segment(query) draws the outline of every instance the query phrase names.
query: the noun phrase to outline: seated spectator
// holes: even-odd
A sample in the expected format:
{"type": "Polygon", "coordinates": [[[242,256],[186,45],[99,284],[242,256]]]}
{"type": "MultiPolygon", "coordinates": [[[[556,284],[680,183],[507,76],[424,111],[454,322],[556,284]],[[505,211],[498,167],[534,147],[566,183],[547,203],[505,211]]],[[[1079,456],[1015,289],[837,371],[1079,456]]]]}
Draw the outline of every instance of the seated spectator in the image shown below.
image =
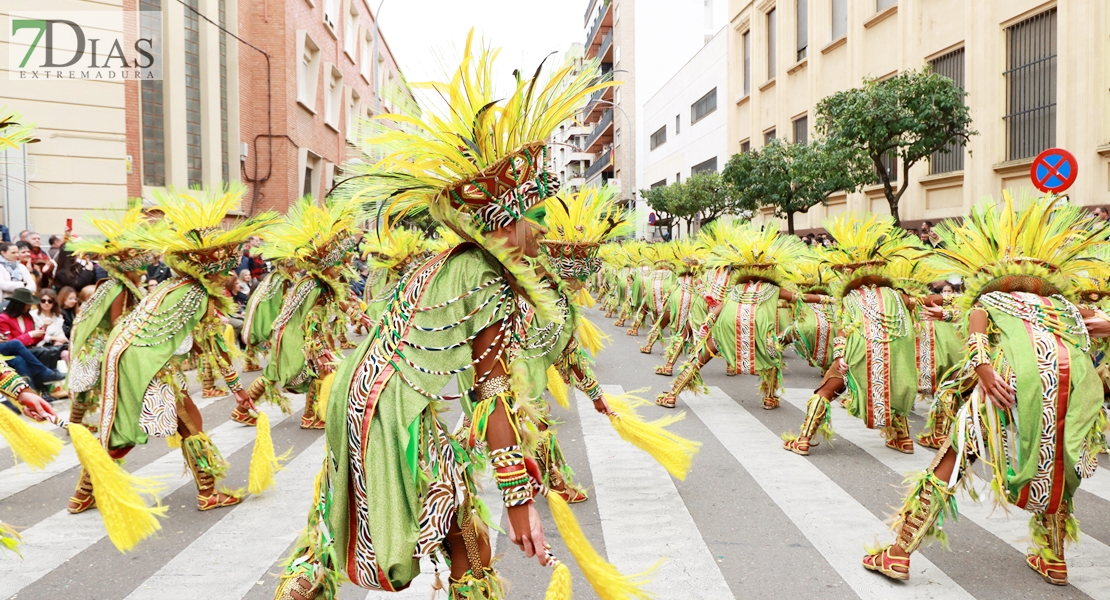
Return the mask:
{"type": "Polygon", "coordinates": [[[147,293],[151,293],[160,285],[160,281],[156,279],[150,279],[148,278],[146,282],[147,293]]]}
{"type": "Polygon", "coordinates": [[[64,330],[64,320],[59,307],[57,295],[53,289],[45,288],[38,292],[39,305],[31,310],[31,316],[37,329],[45,330],[45,335],[36,347],[43,347],[62,346],[66,348],[61,352],[61,359],[68,364],[68,338],[64,330]]]}
{"type": "Polygon", "coordinates": [[[32,308],[40,303],[39,298],[26,289],[16,289],[9,298],[8,304],[0,313],[0,332],[9,340],[20,342],[44,365],[51,370],[56,369],[62,353],[68,347],[58,346],[38,346],[39,342],[44,340],[46,331],[37,327],[30,313],[32,308]]]}
{"type": "Polygon", "coordinates": [[[72,334],[72,326],[76,316],[76,312],[78,304],[78,297],[76,291],[72,288],[67,286],[61,288],[57,295],[63,321],[63,332],[67,340],[72,334]]]}
{"type": "Polygon", "coordinates": [[[101,278],[106,277],[106,273],[92,262],[78,258],[71,253],[64,244],[57,255],[53,279],[56,286],[67,286],[79,291],[87,286],[94,284],[101,278]]]}
{"type": "Polygon", "coordinates": [[[96,290],[96,285],[88,285],[81,288],[81,289],[78,295],[78,312],[80,309],[80,307],[86,304],[96,290]]]}
{"type": "Polygon", "coordinates": [[[9,297],[15,289],[27,289],[33,294],[37,289],[37,285],[31,272],[19,260],[19,250],[15,243],[0,242],[0,281],[0,291],[5,299],[9,297]]]}
{"type": "Polygon", "coordinates": [[[65,380],[66,375],[45,366],[20,342],[12,340],[6,340],[0,333],[0,356],[7,357],[5,362],[31,385],[40,389],[45,389],[49,384],[65,380]]]}

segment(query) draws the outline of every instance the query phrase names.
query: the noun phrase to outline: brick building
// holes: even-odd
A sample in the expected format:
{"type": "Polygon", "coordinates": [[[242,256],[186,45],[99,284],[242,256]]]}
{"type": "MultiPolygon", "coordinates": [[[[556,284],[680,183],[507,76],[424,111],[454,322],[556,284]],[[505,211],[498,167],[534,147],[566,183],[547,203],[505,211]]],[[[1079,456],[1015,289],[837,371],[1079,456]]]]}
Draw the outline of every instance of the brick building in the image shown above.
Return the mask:
{"type": "Polygon", "coordinates": [[[249,191],[241,210],[249,215],[271,208],[282,212],[303,194],[320,198],[329,190],[343,161],[357,157],[358,125],[374,114],[411,108],[415,105],[387,43],[377,30],[367,0],[183,0],[187,7],[173,0],[125,0],[139,10],[163,10],[164,82],[128,83],[127,98],[128,153],[136,158],[128,182],[128,195],[148,197],[153,188],[170,185],[180,189],[197,184],[216,185],[224,181],[245,181],[249,191]]]}

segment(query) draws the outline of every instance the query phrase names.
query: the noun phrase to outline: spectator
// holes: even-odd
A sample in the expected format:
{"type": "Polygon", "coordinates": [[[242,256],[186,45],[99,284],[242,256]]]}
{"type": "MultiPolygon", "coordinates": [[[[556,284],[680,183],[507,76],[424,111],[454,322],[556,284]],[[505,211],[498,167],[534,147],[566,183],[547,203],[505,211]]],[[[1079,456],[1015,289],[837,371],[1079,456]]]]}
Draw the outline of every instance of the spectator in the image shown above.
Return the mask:
{"type": "Polygon", "coordinates": [[[152,292],[160,285],[160,281],[156,279],[147,279],[146,284],[147,291],[148,293],[152,292]]]}
{"type": "Polygon", "coordinates": [[[63,351],[63,347],[38,347],[39,342],[44,340],[46,332],[36,326],[33,318],[30,314],[32,307],[39,304],[39,300],[29,289],[16,289],[9,298],[8,304],[0,314],[0,331],[7,339],[20,342],[44,365],[50,369],[55,369],[63,351]]]}
{"type": "Polygon", "coordinates": [[[159,256],[158,261],[147,268],[147,279],[148,283],[152,281],[160,283],[172,277],[172,272],[159,256]]]}
{"type": "Polygon", "coordinates": [[[23,230],[19,233],[17,242],[20,241],[26,242],[31,232],[28,230],[23,230]]]}
{"type": "Polygon", "coordinates": [[[239,266],[236,270],[237,273],[247,269],[252,279],[259,280],[266,274],[266,265],[264,260],[259,256],[257,248],[262,245],[262,240],[257,236],[251,236],[248,241],[244,246],[241,261],[239,266]]]}
{"type": "Polygon", "coordinates": [[[240,313],[245,313],[246,307],[252,290],[250,285],[251,277],[250,272],[246,270],[240,270],[232,290],[232,295],[239,307],[240,313]]]}
{"type": "Polygon", "coordinates": [[[32,231],[29,236],[28,243],[30,244],[31,250],[32,261],[40,258],[45,261],[50,261],[51,259],[47,253],[41,249],[41,234],[32,231]]]}
{"type": "Polygon", "coordinates": [[[0,242],[0,281],[0,292],[5,300],[17,289],[28,289],[33,294],[37,289],[37,285],[30,270],[19,262],[19,250],[16,244],[8,242],[0,242]]]}
{"type": "Polygon", "coordinates": [[[103,270],[98,268],[95,264],[87,260],[79,259],[70,252],[63,243],[62,247],[57,256],[54,274],[54,282],[56,286],[67,286],[77,290],[82,290],[87,286],[94,284],[101,278],[106,277],[106,273],[100,274],[103,270]]]}
{"type": "Polygon", "coordinates": [[[32,385],[39,388],[46,388],[47,384],[64,380],[66,376],[56,370],[47,368],[20,342],[12,340],[7,340],[0,333],[0,355],[8,357],[5,362],[22,377],[32,385]]]}
{"type": "Polygon", "coordinates": [[[71,337],[72,333],[72,326],[75,319],[78,302],[78,297],[76,291],[72,288],[67,286],[61,288],[57,295],[59,305],[63,321],[63,333],[67,339],[71,337]]]}
{"type": "Polygon", "coordinates": [[[1110,210],[1103,207],[1097,207],[1093,209],[1092,214],[1097,218],[1104,220],[1110,220],[1110,210]]]}
{"type": "Polygon", "coordinates": [[[40,348],[61,347],[60,359],[68,364],[68,338],[64,330],[64,318],[59,307],[57,295],[53,289],[45,288],[38,292],[39,305],[32,309],[30,313],[36,329],[41,329],[45,331],[44,338],[35,346],[40,348]]]}
{"type": "Polygon", "coordinates": [[[51,235],[48,240],[49,247],[47,253],[51,260],[55,260],[57,256],[64,244],[64,238],[56,235],[51,235]]]}

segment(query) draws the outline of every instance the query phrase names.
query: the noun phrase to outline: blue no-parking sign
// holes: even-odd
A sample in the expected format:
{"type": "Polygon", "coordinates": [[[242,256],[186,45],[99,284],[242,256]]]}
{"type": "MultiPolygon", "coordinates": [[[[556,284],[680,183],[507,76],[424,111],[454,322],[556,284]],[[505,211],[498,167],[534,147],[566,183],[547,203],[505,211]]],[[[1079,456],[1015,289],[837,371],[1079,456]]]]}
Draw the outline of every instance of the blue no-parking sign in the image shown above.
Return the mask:
{"type": "Polygon", "coordinates": [[[1073,154],[1061,148],[1050,148],[1039,154],[1034,161],[1031,167],[1030,174],[1032,182],[1037,189],[1046,193],[1060,193],[1069,188],[1075,181],[1078,170],[1077,161],[1073,154]]]}

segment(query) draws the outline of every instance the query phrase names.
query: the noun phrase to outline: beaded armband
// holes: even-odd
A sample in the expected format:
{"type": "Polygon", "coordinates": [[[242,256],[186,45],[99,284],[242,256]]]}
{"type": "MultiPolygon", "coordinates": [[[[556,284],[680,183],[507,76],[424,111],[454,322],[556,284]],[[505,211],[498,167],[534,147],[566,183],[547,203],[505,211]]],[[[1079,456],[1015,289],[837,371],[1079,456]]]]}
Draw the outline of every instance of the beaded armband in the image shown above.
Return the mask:
{"type": "Polygon", "coordinates": [[[968,358],[973,368],[986,364],[990,364],[989,341],[986,333],[969,333],[967,342],[968,358]]]}
{"type": "Polygon", "coordinates": [[[825,304],[829,305],[837,303],[835,297],[824,295],[818,295],[818,304],[825,304]]]}
{"type": "Polygon", "coordinates": [[[228,366],[229,367],[220,369],[221,374],[231,392],[236,393],[243,390],[239,375],[235,369],[228,366]]]}
{"type": "Polygon", "coordinates": [[[590,378],[582,383],[581,389],[592,401],[596,402],[603,399],[603,395],[599,383],[596,379],[590,378]]]}
{"type": "Polygon", "coordinates": [[[955,310],[949,309],[942,309],[942,321],[951,323],[955,318],[956,314],[957,314],[955,310]]]}
{"type": "Polygon", "coordinates": [[[833,360],[839,359],[844,357],[846,345],[846,338],[842,336],[833,337],[832,343],[833,347],[832,356],[833,360]]]}
{"type": "Polygon", "coordinates": [[[490,460],[494,470],[496,481],[506,507],[524,506],[533,501],[532,486],[524,461],[524,455],[519,445],[514,445],[490,450],[490,460]]]}
{"type": "Polygon", "coordinates": [[[475,393],[477,401],[481,402],[503,393],[511,391],[510,377],[506,375],[502,375],[490,378],[475,387],[475,393]]]}
{"type": "Polygon", "coordinates": [[[17,398],[19,394],[28,389],[28,385],[25,382],[14,370],[9,367],[0,367],[0,394],[13,400],[17,398]]]}

